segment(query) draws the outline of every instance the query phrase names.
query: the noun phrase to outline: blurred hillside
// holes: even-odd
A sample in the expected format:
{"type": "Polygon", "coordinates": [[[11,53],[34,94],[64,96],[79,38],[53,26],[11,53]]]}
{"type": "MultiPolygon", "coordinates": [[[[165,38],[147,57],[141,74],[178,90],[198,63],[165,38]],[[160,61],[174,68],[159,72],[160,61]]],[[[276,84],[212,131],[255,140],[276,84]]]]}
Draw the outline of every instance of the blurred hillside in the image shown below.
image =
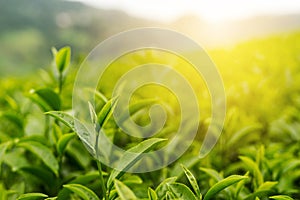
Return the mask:
{"type": "Polygon", "coordinates": [[[25,73],[37,67],[45,67],[50,61],[51,57],[50,53],[50,49],[53,45],[58,48],[65,45],[70,45],[77,56],[81,54],[85,55],[96,45],[104,39],[114,34],[135,27],[152,25],[146,20],[142,20],[131,17],[121,11],[105,10],[101,10],[91,7],[89,7],[77,2],[71,2],[56,0],[43,1],[39,0],[1,0],[0,3],[0,64],[0,75],[11,74],[17,75],[25,73]]]}
{"type": "Polygon", "coordinates": [[[68,1],[56,0],[40,1],[42,0],[0,0],[0,76],[26,74],[39,67],[45,67],[51,60],[50,49],[53,45],[58,48],[65,45],[70,45],[78,58],[85,55],[95,46],[106,38],[116,33],[133,28],[147,26],[154,26],[172,28],[190,36],[194,39],[208,48],[217,47],[234,44],[237,42],[255,37],[257,37],[300,29],[300,14],[284,16],[263,16],[251,19],[223,24],[209,24],[193,16],[185,16],[170,24],[166,24],[132,17],[121,11],[100,9],[87,6],[81,3],[68,1]]]}

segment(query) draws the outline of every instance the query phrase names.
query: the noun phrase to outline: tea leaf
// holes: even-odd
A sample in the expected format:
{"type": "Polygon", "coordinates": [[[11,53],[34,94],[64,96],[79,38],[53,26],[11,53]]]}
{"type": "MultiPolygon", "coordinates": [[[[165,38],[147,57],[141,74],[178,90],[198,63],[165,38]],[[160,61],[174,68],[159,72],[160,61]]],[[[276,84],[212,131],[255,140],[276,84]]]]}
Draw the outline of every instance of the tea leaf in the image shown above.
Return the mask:
{"type": "Polygon", "coordinates": [[[46,111],[55,110],[60,110],[61,106],[61,103],[60,98],[52,89],[48,88],[43,88],[41,89],[35,90],[31,90],[30,93],[31,93],[30,98],[40,106],[42,110],[46,112],[46,111]],[[35,93],[38,96],[34,96],[35,93]]]}
{"type": "Polygon", "coordinates": [[[284,174],[291,170],[295,169],[295,168],[300,166],[300,159],[293,159],[288,161],[287,161],[283,164],[285,164],[285,166],[282,171],[283,175],[284,174]]]}
{"type": "Polygon", "coordinates": [[[107,186],[109,189],[113,186],[112,185],[114,179],[118,179],[128,170],[142,157],[143,153],[145,153],[151,151],[156,145],[165,141],[167,141],[165,139],[153,138],[150,139],[146,140],[131,148],[127,151],[124,154],[121,158],[119,162],[118,167],[112,171],[107,182],[107,186]]]}
{"type": "Polygon", "coordinates": [[[169,190],[174,194],[175,198],[177,198],[183,200],[197,200],[197,198],[189,188],[185,185],[181,183],[171,183],[169,186],[169,190]]]}
{"type": "Polygon", "coordinates": [[[116,180],[114,180],[114,184],[118,194],[121,200],[135,200],[138,198],[135,195],[125,184],[120,181],[116,180]]]}
{"type": "Polygon", "coordinates": [[[264,183],[263,178],[263,177],[260,171],[258,166],[254,161],[249,158],[244,156],[240,156],[239,158],[244,162],[246,167],[251,171],[256,179],[258,186],[259,186],[264,183]]]}
{"type": "Polygon", "coordinates": [[[278,182],[268,181],[260,185],[258,189],[253,193],[249,195],[244,199],[246,200],[250,200],[254,198],[255,197],[260,197],[260,196],[265,194],[269,192],[270,192],[271,189],[277,184],[278,184],[278,182]]]}
{"type": "Polygon", "coordinates": [[[52,139],[56,145],[59,139],[60,138],[61,138],[63,134],[61,129],[59,125],[55,123],[54,123],[52,127],[52,130],[51,135],[52,139]]]}
{"type": "Polygon", "coordinates": [[[0,112],[0,118],[4,118],[15,124],[20,130],[23,130],[24,128],[24,121],[23,117],[18,114],[14,112],[0,112]]]}
{"type": "Polygon", "coordinates": [[[26,141],[18,143],[18,146],[22,147],[28,150],[34,154],[42,160],[44,164],[50,168],[54,173],[56,175],[58,175],[58,172],[59,166],[57,161],[50,149],[46,146],[34,141],[26,141]]]}
{"type": "Polygon", "coordinates": [[[89,110],[91,119],[91,122],[96,125],[96,124],[98,120],[98,118],[95,110],[93,105],[92,105],[90,101],[88,101],[89,110]]]}
{"type": "Polygon", "coordinates": [[[24,156],[24,152],[23,149],[16,149],[13,151],[9,151],[5,153],[3,158],[3,162],[9,166],[10,166],[12,171],[15,172],[19,170],[24,167],[30,166],[29,162],[27,160],[24,156]]]}
{"type": "Polygon", "coordinates": [[[46,170],[48,169],[43,167],[37,166],[26,166],[21,168],[21,170],[25,172],[31,174],[29,175],[34,176],[42,181],[50,187],[54,185],[56,180],[55,176],[50,172],[52,171],[46,170]]]}
{"type": "MultiPolygon", "coordinates": [[[[245,180],[240,181],[235,188],[235,198],[238,199],[238,197],[247,180],[248,179],[243,179],[245,180]]],[[[248,178],[249,172],[246,172],[244,176],[247,176],[248,178]]]]}
{"type": "Polygon", "coordinates": [[[229,140],[227,143],[228,148],[229,147],[232,146],[239,141],[240,141],[240,139],[254,132],[256,132],[262,129],[262,126],[260,124],[256,124],[254,125],[248,126],[243,128],[237,132],[233,134],[233,135],[229,140]]]}
{"type": "Polygon", "coordinates": [[[100,127],[100,128],[104,126],[105,122],[107,121],[110,116],[117,101],[116,98],[113,98],[109,100],[103,107],[100,112],[98,116],[98,124],[100,127]]]}
{"type": "Polygon", "coordinates": [[[149,200],[158,200],[158,198],[156,193],[153,189],[149,187],[148,190],[148,196],[149,200]]]}
{"type": "Polygon", "coordinates": [[[212,199],[210,198],[215,197],[215,195],[224,189],[238,182],[247,178],[249,178],[246,176],[232,175],[220,181],[211,187],[206,194],[205,193],[204,200],[212,199]]]}
{"type": "Polygon", "coordinates": [[[172,192],[168,191],[167,191],[165,196],[165,200],[178,200],[172,192]]]}
{"type": "Polygon", "coordinates": [[[66,70],[67,66],[68,67],[70,63],[71,54],[71,50],[70,47],[64,47],[59,50],[59,51],[54,54],[55,58],[56,66],[58,71],[61,73],[66,70]]]}
{"type": "Polygon", "coordinates": [[[202,197],[197,181],[194,176],[185,166],[181,165],[182,169],[183,167],[184,172],[190,183],[193,189],[196,194],[197,197],[201,199],[202,197]]]}
{"type": "Polygon", "coordinates": [[[95,155],[95,151],[94,146],[93,144],[96,139],[95,140],[95,135],[89,133],[88,129],[86,128],[84,124],[82,124],[79,120],[68,114],[64,112],[58,111],[51,111],[46,113],[44,113],[51,116],[55,118],[63,123],[74,131],[78,136],[92,155],[95,155]]]}
{"type": "Polygon", "coordinates": [[[158,187],[157,187],[155,191],[158,197],[158,199],[162,199],[166,194],[167,190],[168,192],[168,188],[167,184],[168,185],[175,182],[177,178],[178,177],[171,177],[164,180],[164,181],[160,183],[158,187]]]}
{"type": "Polygon", "coordinates": [[[23,194],[19,196],[17,200],[38,200],[43,199],[48,197],[48,195],[40,193],[26,193],[28,194],[23,194]]]}
{"type": "Polygon", "coordinates": [[[210,176],[217,181],[221,181],[223,178],[216,170],[208,168],[205,168],[201,167],[200,170],[204,172],[210,176]]]}
{"type": "Polygon", "coordinates": [[[139,176],[135,175],[129,175],[131,176],[127,177],[123,180],[122,181],[123,183],[127,185],[136,184],[142,184],[143,182],[143,181],[139,176]]]}
{"type": "Polygon", "coordinates": [[[94,90],[92,91],[96,94],[94,95],[99,98],[103,103],[107,103],[108,100],[105,96],[105,95],[100,92],[96,90],[94,90]]]}
{"type": "Polygon", "coordinates": [[[278,182],[272,181],[266,181],[268,182],[263,182],[265,183],[261,184],[257,190],[258,191],[264,191],[272,189],[274,186],[278,184],[278,182]]]}
{"type": "MultiPolygon", "coordinates": [[[[69,184],[78,184],[85,185],[99,178],[99,172],[97,171],[93,171],[86,174],[74,176],[74,180],[70,181],[69,184]]],[[[58,198],[59,199],[69,199],[69,195],[71,192],[71,191],[65,188],[63,188],[59,191],[58,198]]]]}
{"type": "Polygon", "coordinates": [[[65,134],[60,137],[56,145],[57,152],[61,155],[62,155],[69,142],[75,137],[75,133],[67,133],[69,134],[65,134]]]}
{"type": "Polygon", "coordinates": [[[292,200],[294,199],[290,197],[285,195],[275,195],[277,196],[273,196],[269,197],[269,198],[277,200],[292,200]]]}
{"type": "Polygon", "coordinates": [[[64,188],[66,188],[71,191],[75,193],[79,196],[84,200],[100,200],[94,192],[90,189],[82,185],[78,184],[66,184],[68,185],[63,185],[64,188]]]}

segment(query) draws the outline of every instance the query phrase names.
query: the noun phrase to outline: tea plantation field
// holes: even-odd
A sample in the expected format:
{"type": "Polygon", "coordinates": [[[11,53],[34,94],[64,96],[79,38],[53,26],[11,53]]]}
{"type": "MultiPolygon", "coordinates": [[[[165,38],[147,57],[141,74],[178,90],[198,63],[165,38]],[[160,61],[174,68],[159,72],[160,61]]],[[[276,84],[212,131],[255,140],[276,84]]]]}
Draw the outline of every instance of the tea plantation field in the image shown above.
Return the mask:
{"type": "MultiPolygon", "coordinates": [[[[226,97],[226,118],[222,134],[213,150],[204,158],[197,157],[210,121],[209,94],[202,81],[198,81],[198,77],[191,76],[192,72],[183,67],[180,60],[174,60],[175,68],[183,74],[191,83],[192,87],[196,88],[201,110],[201,120],[198,127],[197,135],[189,149],[175,162],[161,169],[144,173],[125,173],[105,165],[97,157],[97,148],[107,148],[101,141],[98,146],[98,135],[95,135],[97,145],[92,144],[91,135],[85,135],[73,125],[75,119],[69,114],[72,107],[72,93],[73,85],[80,63],[75,63],[76,52],[67,47],[53,51],[53,61],[46,70],[41,70],[29,76],[4,78],[0,81],[0,200],[30,199],[81,199],[88,200],[109,199],[132,200],[136,199],[165,200],[175,199],[190,200],[207,200],[211,199],[230,200],[265,200],[269,199],[280,200],[300,199],[300,32],[272,36],[242,43],[233,47],[209,50],[209,54],[219,70],[224,82],[226,97]]],[[[119,77],[123,69],[127,69],[134,63],[163,60],[151,51],[141,54],[133,54],[112,64],[112,68],[99,83],[94,105],[87,105],[91,112],[88,118],[94,124],[97,134],[103,129],[114,144],[136,153],[135,156],[124,155],[125,159],[121,160],[119,167],[125,170],[135,166],[143,153],[156,150],[165,145],[168,139],[173,137],[180,117],[176,114],[179,110],[176,98],[161,88],[150,85],[137,93],[128,108],[135,122],[143,126],[150,123],[148,114],[150,105],[154,104],[153,96],[163,102],[168,111],[166,126],[150,139],[143,139],[128,136],[117,126],[112,114],[118,101],[111,98],[113,85],[119,77]]],[[[118,157],[112,150],[107,157],[118,157]]],[[[150,168],[156,163],[150,162],[146,165],[150,168]]],[[[162,59],[173,59],[167,55],[162,59]]],[[[189,98],[183,101],[189,104],[189,98]]],[[[169,159],[169,155],[160,159],[169,159]]]]}

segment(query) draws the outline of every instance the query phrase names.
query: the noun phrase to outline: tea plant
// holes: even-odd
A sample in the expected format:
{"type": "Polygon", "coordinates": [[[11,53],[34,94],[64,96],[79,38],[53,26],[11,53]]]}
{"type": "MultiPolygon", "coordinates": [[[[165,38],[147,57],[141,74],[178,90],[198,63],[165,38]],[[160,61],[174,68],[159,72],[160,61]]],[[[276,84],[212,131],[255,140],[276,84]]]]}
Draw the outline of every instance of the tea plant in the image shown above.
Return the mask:
{"type": "MultiPolygon", "coordinates": [[[[59,50],[53,49],[53,65],[50,71],[40,71],[43,83],[35,77],[27,82],[9,79],[1,81],[1,91],[0,103],[1,107],[0,142],[0,199],[29,199],[73,199],[106,200],[119,199],[123,200],[136,199],[164,200],[175,199],[189,200],[230,199],[262,200],[269,199],[280,200],[300,198],[300,144],[299,127],[300,121],[298,114],[300,106],[298,90],[294,85],[286,93],[292,100],[290,105],[276,118],[257,111],[249,115],[249,108],[234,100],[239,97],[228,95],[229,102],[236,105],[228,108],[227,118],[222,137],[218,144],[208,156],[202,159],[197,158],[199,147],[201,143],[201,135],[207,127],[207,118],[200,122],[198,135],[192,146],[188,150],[179,160],[165,168],[151,172],[138,174],[124,173],[141,159],[143,153],[158,149],[167,143],[168,132],[176,127],[169,126],[154,138],[142,140],[129,138],[122,136],[121,131],[112,118],[112,114],[118,102],[118,98],[110,98],[99,91],[95,91],[95,104],[87,102],[90,112],[89,119],[96,131],[91,132],[84,126],[83,122],[71,115],[71,103],[72,87],[76,70],[70,66],[71,52],[70,47],[65,47],[59,50]],[[99,158],[99,148],[107,148],[99,143],[100,134],[102,130],[106,130],[110,135],[111,140],[128,151],[119,161],[118,169],[113,169],[103,164],[99,158]],[[21,91],[27,91],[24,96],[21,91]]],[[[142,114],[158,100],[149,98],[133,102],[129,107],[131,115],[140,123],[148,123],[147,119],[142,114]]],[[[233,50],[248,52],[252,45],[240,46],[233,50]]],[[[274,95],[265,88],[261,90],[271,98],[274,95]]],[[[300,77],[294,76],[295,81],[299,81],[300,77]]],[[[224,72],[225,84],[228,77],[224,72]]],[[[255,45],[260,47],[263,52],[263,45],[255,45]]],[[[266,38],[261,43],[269,42],[266,38]]],[[[260,41],[253,41],[252,46],[260,41]]],[[[218,52],[212,52],[215,57],[218,52]]],[[[219,52],[220,59],[223,54],[219,52]]],[[[240,72],[244,76],[247,81],[246,75],[240,72]]],[[[271,113],[267,108],[262,108],[271,113]]],[[[240,59],[247,57],[242,55],[240,59]]]]}

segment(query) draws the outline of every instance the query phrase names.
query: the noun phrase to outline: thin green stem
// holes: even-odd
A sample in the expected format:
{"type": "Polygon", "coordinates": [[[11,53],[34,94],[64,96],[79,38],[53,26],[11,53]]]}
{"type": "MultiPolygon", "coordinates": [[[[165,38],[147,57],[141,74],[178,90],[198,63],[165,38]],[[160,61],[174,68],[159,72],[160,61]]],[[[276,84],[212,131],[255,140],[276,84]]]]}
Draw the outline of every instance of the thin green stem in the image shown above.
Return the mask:
{"type": "Polygon", "coordinates": [[[46,115],[45,118],[45,125],[44,134],[45,138],[49,139],[50,124],[50,119],[48,115],[46,115]]]}
{"type": "Polygon", "coordinates": [[[64,74],[60,73],[59,72],[58,83],[59,89],[58,87],[59,91],[59,94],[61,94],[63,85],[63,75],[64,74]]]}
{"type": "Polygon", "coordinates": [[[103,194],[105,198],[105,200],[108,200],[108,195],[106,193],[106,188],[103,176],[102,169],[100,161],[96,159],[98,169],[100,177],[101,186],[103,194]]]}
{"type": "Polygon", "coordinates": [[[107,191],[103,176],[102,170],[101,163],[98,159],[99,158],[98,145],[99,135],[99,131],[98,134],[96,137],[95,152],[96,150],[95,154],[96,152],[96,161],[100,177],[101,186],[104,198],[106,199],[104,200],[108,200],[109,194],[108,196],[107,191]]]}

